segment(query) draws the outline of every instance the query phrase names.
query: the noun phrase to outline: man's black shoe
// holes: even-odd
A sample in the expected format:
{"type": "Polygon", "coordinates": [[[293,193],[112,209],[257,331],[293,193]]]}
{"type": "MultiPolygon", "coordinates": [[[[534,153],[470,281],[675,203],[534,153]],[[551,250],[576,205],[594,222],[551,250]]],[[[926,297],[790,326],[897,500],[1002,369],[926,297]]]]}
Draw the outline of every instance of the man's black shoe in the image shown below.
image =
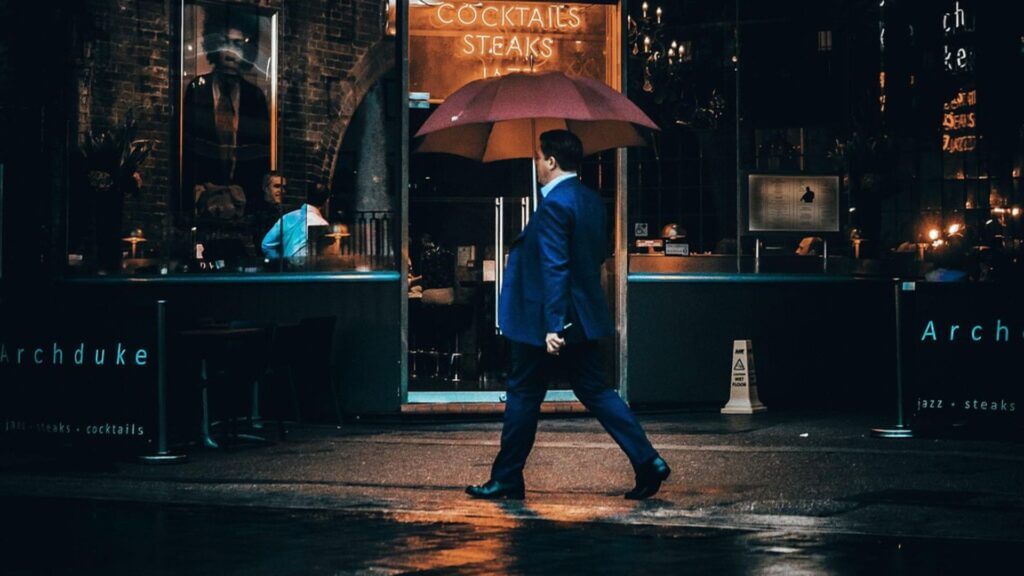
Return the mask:
{"type": "Polygon", "coordinates": [[[638,500],[645,499],[655,495],[659,490],[662,483],[669,477],[671,470],[665,461],[661,457],[656,457],[648,463],[638,468],[636,475],[636,486],[630,491],[625,494],[625,499],[638,500]]]}
{"type": "Polygon", "coordinates": [[[505,483],[494,480],[490,480],[484,484],[476,486],[470,486],[466,488],[466,493],[474,498],[481,499],[501,499],[522,500],[525,496],[525,487],[521,484],[515,484],[505,483]]]}

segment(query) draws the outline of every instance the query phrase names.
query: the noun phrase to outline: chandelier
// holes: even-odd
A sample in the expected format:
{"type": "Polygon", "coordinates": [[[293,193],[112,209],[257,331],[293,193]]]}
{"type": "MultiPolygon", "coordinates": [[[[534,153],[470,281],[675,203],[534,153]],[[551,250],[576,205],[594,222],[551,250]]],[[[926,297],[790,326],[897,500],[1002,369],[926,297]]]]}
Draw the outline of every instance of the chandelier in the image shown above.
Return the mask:
{"type": "Polygon", "coordinates": [[[711,89],[710,93],[699,95],[693,70],[684,78],[684,74],[689,68],[685,64],[692,62],[694,55],[692,42],[668,38],[669,34],[663,22],[664,13],[660,5],[652,10],[650,4],[645,1],[641,4],[641,17],[635,20],[631,15],[628,20],[628,40],[631,57],[637,64],[641,78],[639,84],[643,91],[651,94],[654,102],[664,106],[677,125],[698,129],[715,129],[726,108],[724,99],[717,89],[711,89]]]}
{"type": "Polygon", "coordinates": [[[628,20],[628,37],[631,53],[634,59],[639,61],[642,68],[642,88],[645,92],[652,93],[659,87],[672,85],[679,77],[682,62],[690,60],[689,48],[675,40],[667,41],[665,28],[662,22],[663,11],[660,6],[651,11],[648,2],[644,1],[641,6],[641,16],[638,20],[630,16],[628,20]]]}

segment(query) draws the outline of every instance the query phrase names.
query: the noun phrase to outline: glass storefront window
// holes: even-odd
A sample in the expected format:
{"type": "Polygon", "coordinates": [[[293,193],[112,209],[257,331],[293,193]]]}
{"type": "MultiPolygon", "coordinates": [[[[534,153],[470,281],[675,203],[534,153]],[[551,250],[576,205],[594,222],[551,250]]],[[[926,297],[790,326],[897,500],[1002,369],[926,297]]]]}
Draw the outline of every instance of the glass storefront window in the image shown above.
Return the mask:
{"type": "MultiPolygon", "coordinates": [[[[178,3],[169,41],[153,51],[152,60],[166,63],[173,79],[142,104],[133,92],[102,106],[83,96],[79,116],[84,120],[71,172],[67,209],[67,273],[74,275],[159,275],[193,273],[258,273],[397,270],[395,246],[400,236],[395,209],[398,99],[386,93],[395,90],[393,58],[382,58],[359,72],[375,79],[364,93],[349,94],[357,85],[335,81],[303,87],[279,76],[279,58],[294,69],[309,57],[297,42],[317,23],[293,13],[292,28],[281,28],[283,11],[252,4],[185,0],[178,3]],[[308,142],[319,137],[327,147],[308,142]]],[[[106,51],[94,53],[80,65],[85,70],[109,68],[117,56],[106,51]]],[[[355,37],[331,37],[332,47],[360,54],[355,37]]],[[[364,52],[395,50],[384,30],[377,30],[380,40],[364,52]]],[[[93,81],[85,72],[79,73],[79,94],[90,95],[93,81]]],[[[326,59],[320,63],[325,72],[352,64],[326,59]]]]}
{"type": "MultiPolygon", "coordinates": [[[[503,271],[514,243],[528,224],[534,209],[531,162],[528,151],[523,157],[484,162],[444,153],[411,153],[409,160],[409,219],[410,291],[408,296],[409,390],[411,402],[435,394],[462,394],[462,399],[500,398],[509,364],[508,342],[500,336],[496,325],[503,271]]],[[[522,73],[560,72],[570,77],[592,78],[618,88],[621,84],[619,7],[615,2],[567,3],[522,1],[440,2],[417,0],[409,5],[409,48],[410,134],[414,134],[452,93],[470,82],[522,73]]],[[[584,184],[601,195],[608,209],[607,285],[614,287],[613,263],[617,168],[614,150],[588,156],[577,171],[584,184]]],[[[560,377],[551,387],[565,397],[569,383],[560,377]]],[[[535,93],[521,96],[542,101],[548,95],[535,93]]],[[[537,118],[549,125],[554,119],[537,118]]]]}
{"type": "MultiPolygon", "coordinates": [[[[181,40],[181,70],[180,195],[176,204],[187,220],[191,216],[194,255],[198,266],[212,261],[214,268],[222,266],[249,271],[257,270],[262,256],[279,260],[280,250],[263,254],[258,239],[265,230],[277,230],[269,226],[283,210],[284,179],[271,176],[277,167],[277,134],[272,122],[277,108],[276,89],[277,56],[275,52],[276,16],[246,8],[184,3],[181,40]]],[[[285,259],[293,262],[306,252],[294,229],[304,229],[308,210],[298,214],[300,222],[285,222],[285,259]]]]}
{"type": "MultiPolygon", "coordinates": [[[[879,3],[866,8],[841,0],[780,5],[749,0],[727,3],[706,1],[629,3],[629,27],[621,31],[616,3],[416,2],[408,5],[410,127],[453,90],[471,80],[533,69],[593,77],[625,90],[662,128],[648,147],[629,151],[627,240],[636,263],[672,252],[699,269],[754,270],[753,254],[788,262],[768,269],[810,271],[826,250],[837,263],[831,273],[923,274],[953,267],[972,279],[1014,276],[1024,253],[1022,180],[1024,115],[1004,82],[1024,67],[1021,20],[981,0],[879,3]],[[827,228],[767,232],[750,221],[753,177],[839,179],[827,228]],[[617,78],[623,53],[628,60],[628,78],[617,78]]],[[[396,269],[401,224],[398,195],[400,82],[385,75],[363,85],[346,77],[353,64],[312,77],[302,75],[308,54],[302,38],[319,20],[259,2],[176,2],[164,34],[135,33],[133,65],[97,36],[74,37],[76,139],[69,168],[66,231],[66,270],[72,274],[152,274],[396,269]],[[262,244],[280,218],[296,211],[305,221],[306,257],[266,254],[262,244]],[[331,201],[314,218],[306,207],[324,187],[331,201]],[[284,185],[279,204],[263,184],[279,175],[284,185]],[[332,134],[339,117],[351,122],[332,134]],[[348,98],[355,85],[368,92],[348,98]]],[[[808,184],[773,210],[799,219],[831,193],[808,184]]],[[[611,198],[614,162],[607,152],[583,169],[586,183],[611,198]]],[[[440,184],[413,161],[410,176],[412,203],[440,184]]],[[[365,43],[344,27],[327,38],[332,46],[361,51],[365,43]]],[[[97,22],[108,16],[97,4],[97,22]]]]}
{"type": "Polygon", "coordinates": [[[1002,83],[1024,65],[1019,20],[988,4],[974,0],[884,3],[854,10],[848,2],[799,2],[783,6],[745,0],[738,3],[688,2],[681,6],[666,2],[659,17],[656,2],[631,7],[629,94],[663,127],[652,147],[630,154],[630,269],[659,271],[804,272],[985,280],[1019,276],[1022,250],[1020,180],[1024,118],[1002,83]],[[665,252],[690,255],[663,262],[665,252]]]}

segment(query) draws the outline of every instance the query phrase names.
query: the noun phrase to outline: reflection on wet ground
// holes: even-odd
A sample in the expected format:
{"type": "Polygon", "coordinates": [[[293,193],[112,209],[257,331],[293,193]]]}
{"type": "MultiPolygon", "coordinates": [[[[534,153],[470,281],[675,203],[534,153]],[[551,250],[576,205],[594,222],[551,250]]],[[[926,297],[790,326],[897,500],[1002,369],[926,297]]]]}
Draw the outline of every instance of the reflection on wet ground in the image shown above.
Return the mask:
{"type": "Polygon", "coordinates": [[[458,522],[426,522],[400,514],[372,515],[332,512],[235,507],[161,505],[126,502],[0,497],[4,515],[0,554],[0,574],[380,574],[423,573],[434,574],[847,574],[912,574],[991,573],[1013,559],[1010,545],[991,541],[877,537],[871,536],[622,525],[546,519],[531,520],[521,509],[511,510],[508,523],[494,522],[493,516],[477,524],[471,516],[461,516],[458,522]]]}

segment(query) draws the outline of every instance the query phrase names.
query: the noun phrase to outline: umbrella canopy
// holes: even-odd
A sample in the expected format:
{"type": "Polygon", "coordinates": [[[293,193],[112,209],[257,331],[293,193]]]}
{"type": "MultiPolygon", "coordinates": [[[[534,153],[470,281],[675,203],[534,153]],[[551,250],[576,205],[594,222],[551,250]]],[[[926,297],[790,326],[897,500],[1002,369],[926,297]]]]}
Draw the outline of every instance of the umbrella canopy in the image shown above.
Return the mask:
{"type": "Polygon", "coordinates": [[[536,138],[545,131],[555,129],[569,129],[582,140],[585,155],[618,147],[647,145],[637,127],[659,130],[658,126],[626,97],[599,81],[587,78],[571,78],[558,71],[541,74],[514,74],[471,82],[450,95],[427,120],[415,136],[424,136],[417,153],[437,152],[453,154],[484,162],[533,157],[536,138]]]}

